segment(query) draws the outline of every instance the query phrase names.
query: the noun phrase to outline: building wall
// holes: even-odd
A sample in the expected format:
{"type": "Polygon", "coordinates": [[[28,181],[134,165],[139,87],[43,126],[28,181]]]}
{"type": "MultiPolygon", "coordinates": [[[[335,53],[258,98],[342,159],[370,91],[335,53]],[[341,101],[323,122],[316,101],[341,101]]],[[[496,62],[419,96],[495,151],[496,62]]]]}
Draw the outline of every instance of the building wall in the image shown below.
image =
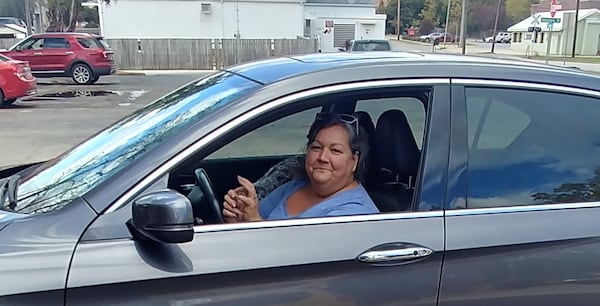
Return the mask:
{"type": "Polygon", "coordinates": [[[385,29],[386,15],[375,13],[375,7],[371,6],[351,6],[347,7],[326,5],[317,5],[305,4],[305,19],[311,19],[311,36],[319,38],[319,47],[322,52],[339,52],[339,46],[334,45],[334,40],[336,28],[335,25],[344,24],[344,25],[351,24],[355,26],[355,35],[353,39],[385,39],[385,29]],[[334,27],[329,29],[326,28],[326,21],[333,21],[334,27]]]}
{"type": "Polygon", "coordinates": [[[584,39],[582,39],[581,53],[583,55],[600,55],[600,19],[587,19],[585,25],[584,29],[583,34],[584,39]]]}
{"type": "MultiPolygon", "coordinates": [[[[578,22],[577,29],[577,40],[575,50],[576,55],[598,55],[600,35],[600,14],[596,13],[578,22]]],[[[573,28],[574,12],[564,13],[562,21],[563,25],[562,31],[554,31],[552,35],[550,50],[550,55],[558,55],[571,54],[573,49],[573,28]]],[[[542,27],[544,38],[541,43],[539,36],[536,43],[532,43],[531,40],[526,38],[533,33],[519,31],[521,32],[512,32],[513,38],[511,45],[511,49],[525,55],[545,55],[547,50],[548,32],[547,27],[542,27]],[[522,38],[521,42],[515,40],[515,36],[520,34],[522,38]]]]}
{"type": "Polygon", "coordinates": [[[120,0],[103,7],[103,18],[104,36],[110,39],[127,38],[233,38],[239,33],[240,38],[272,38],[277,39],[288,38],[293,39],[302,35],[303,9],[298,1],[262,1],[258,2],[240,1],[223,1],[177,0],[120,0]],[[210,13],[202,13],[202,4],[210,4],[210,13]],[[277,12],[271,14],[264,12],[277,12]]]}

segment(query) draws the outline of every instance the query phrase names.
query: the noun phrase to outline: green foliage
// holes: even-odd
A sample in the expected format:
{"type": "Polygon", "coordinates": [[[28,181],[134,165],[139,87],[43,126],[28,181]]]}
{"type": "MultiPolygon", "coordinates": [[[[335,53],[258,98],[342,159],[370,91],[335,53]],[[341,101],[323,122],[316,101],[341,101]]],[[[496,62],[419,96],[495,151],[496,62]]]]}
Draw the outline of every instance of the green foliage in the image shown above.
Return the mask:
{"type": "Polygon", "coordinates": [[[539,0],[506,0],[506,9],[507,15],[511,17],[515,21],[519,21],[529,16],[530,16],[530,10],[531,4],[535,4],[539,3],[539,0]]]}
{"type": "MultiPolygon", "coordinates": [[[[431,22],[434,27],[444,27],[446,23],[446,17],[448,2],[450,3],[450,13],[448,25],[448,32],[453,33],[458,33],[458,29],[461,22],[462,8],[462,0],[400,0],[401,6],[400,18],[404,31],[411,26],[415,27],[422,26],[423,21],[428,20],[426,26],[431,22]]],[[[491,35],[497,9],[498,0],[467,0],[467,33],[469,37],[483,37],[483,35],[491,35]]],[[[529,15],[529,8],[532,3],[536,3],[540,0],[501,0],[501,10],[498,22],[498,30],[505,29],[529,15]],[[515,14],[516,6],[519,12],[515,14]]],[[[388,32],[392,32],[395,28],[396,14],[398,0],[391,0],[385,5],[381,1],[377,12],[387,14],[388,32]]]]}
{"type": "Polygon", "coordinates": [[[434,25],[439,25],[439,20],[442,19],[438,17],[438,1],[440,0],[425,0],[425,4],[424,8],[420,12],[419,16],[424,22],[424,20],[428,20],[432,21],[434,25]]]}
{"type": "MultiPolygon", "coordinates": [[[[422,10],[424,4],[422,0],[400,0],[401,9],[400,14],[401,28],[404,30],[412,26],[418,25],[420,23],[420,19],[417,14],[422,10]]],[[[387,23],[389,31],[387,32],[393,32],[395,29],[397,10],[397,6],[398,0],[390,0],[385,8],[384,12],[387,16],[387,23]]]]}

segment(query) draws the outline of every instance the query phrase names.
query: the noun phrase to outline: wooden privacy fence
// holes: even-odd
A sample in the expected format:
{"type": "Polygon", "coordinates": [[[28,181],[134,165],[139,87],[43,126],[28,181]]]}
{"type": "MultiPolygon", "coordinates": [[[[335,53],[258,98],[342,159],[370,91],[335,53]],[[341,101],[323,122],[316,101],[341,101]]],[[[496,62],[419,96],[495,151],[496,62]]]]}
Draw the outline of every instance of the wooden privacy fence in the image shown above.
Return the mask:
{"type": "Polygon", "coordinates": [[[140,39],[106,39],[114,51],[114,60],[119,69],[155,69],[159,70],[176,69],[217,69],[253,60],[277,56],[312,53],[317,52],[317,41],[313,39],[297,38],[299,39],[140,39]]]}

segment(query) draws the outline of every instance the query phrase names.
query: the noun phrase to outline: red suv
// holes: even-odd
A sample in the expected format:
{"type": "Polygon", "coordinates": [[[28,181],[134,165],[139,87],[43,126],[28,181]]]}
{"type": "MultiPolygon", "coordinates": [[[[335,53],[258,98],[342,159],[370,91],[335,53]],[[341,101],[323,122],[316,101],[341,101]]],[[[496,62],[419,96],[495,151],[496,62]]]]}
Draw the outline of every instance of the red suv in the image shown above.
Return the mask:
{"type": "Polygon", "coordinates": [[[78,84],[91,84],[97,81],[100,76],[114,74],[113,52],[101,37],[86,33],[43,33],[30,36],[12,47],[7,51],[0,52],[13,59],[29,62],[32,72],[37,77],[49,77],[66,76],[70,77],[78,84]]]}

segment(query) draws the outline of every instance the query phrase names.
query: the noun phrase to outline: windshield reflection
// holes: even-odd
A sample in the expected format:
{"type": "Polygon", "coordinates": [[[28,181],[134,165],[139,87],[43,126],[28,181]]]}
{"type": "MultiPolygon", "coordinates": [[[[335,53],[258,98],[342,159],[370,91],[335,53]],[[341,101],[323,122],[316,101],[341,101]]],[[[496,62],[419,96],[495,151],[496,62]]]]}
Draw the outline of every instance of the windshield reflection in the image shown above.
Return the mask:
{"type": "Polygon", "coordinates": [[[193,122],[199,120],[216,109],[255,88],[258,84],[226,72],[220,72],[189,84],[165,96],[151,104],[135,112],[58,157],[44,164],[23,177],[18,192],[18,203],[15,211],[21,213],[34,214],[52,211],[62,208],[76,198],[81,196],[145,154],[193,122]]]}

